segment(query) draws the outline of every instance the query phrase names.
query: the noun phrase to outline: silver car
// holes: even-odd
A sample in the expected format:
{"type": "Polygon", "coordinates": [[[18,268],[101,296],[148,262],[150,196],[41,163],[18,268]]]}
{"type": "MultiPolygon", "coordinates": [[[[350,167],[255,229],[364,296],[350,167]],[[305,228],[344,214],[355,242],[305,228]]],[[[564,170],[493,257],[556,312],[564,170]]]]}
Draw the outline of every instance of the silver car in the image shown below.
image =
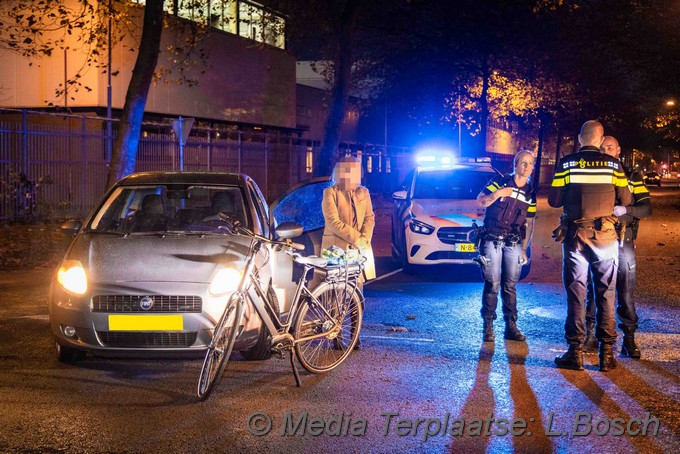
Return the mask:
{"type": "MultiPolygon", "coordinates": [[[[262,236],[271,237],[276,224],[256,183],[244,174],[175,172],[149,172],[129,175],[107,192],[101,203],[84,222],[68,221],[61,228],[75,236],[52,283],[49,298],[50,323],[60,361],[73,361],[82,358],[86,352],[108,356],[201,355],[210,341],[214,324],[221,314],[228,298],[239,283],[249,242],[246,238],[226,234],[217,212],[223,212],[262,236]]],[[[283,318],[290,305],[296,285],[292,260],[282,251],[262,251],[261,261],[269,259],[260,278],[283,318]]],[[[248,359],[263,359],[269,355],[259,317],[252,307],[247,307],[243,325],[235,347],[248,359]]],[[[319,225],[312,225],[300,241],[307,244],[305,255],[318,251],[319,225]]],[[[288,209],[280,200],[277,204],[283,220],[291,220],[289,213],[311,212],[289,204],[288,209]]],[[[306,204],[320,206],[320,194],[329,183],[325,181],[313,192],[318,200],[309,199],[310,192],[305,192],[306,204]]],[[[288,201],[300,201],[299,196],[291,196],[288,201]]]]}

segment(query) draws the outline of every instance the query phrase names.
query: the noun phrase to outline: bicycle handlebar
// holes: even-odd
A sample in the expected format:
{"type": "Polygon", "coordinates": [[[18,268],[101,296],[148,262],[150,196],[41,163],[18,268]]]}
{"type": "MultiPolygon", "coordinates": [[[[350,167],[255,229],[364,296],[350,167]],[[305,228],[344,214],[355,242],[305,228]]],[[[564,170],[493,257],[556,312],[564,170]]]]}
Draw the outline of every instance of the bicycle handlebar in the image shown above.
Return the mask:
{"type": "Polygon", "coordinates": [[[233,219],[221,212],[218,213],[219,218],[229,225],[229,232],[233,234],[240,234],[252,238],[259,242],[288,247],[297,250],[304,250],[305,246],[302,244],[293,242],[288,239],[282,241],[278,240],[272,240],[257,234],[247,228],[240,225],[239,221],[233,219]]]}

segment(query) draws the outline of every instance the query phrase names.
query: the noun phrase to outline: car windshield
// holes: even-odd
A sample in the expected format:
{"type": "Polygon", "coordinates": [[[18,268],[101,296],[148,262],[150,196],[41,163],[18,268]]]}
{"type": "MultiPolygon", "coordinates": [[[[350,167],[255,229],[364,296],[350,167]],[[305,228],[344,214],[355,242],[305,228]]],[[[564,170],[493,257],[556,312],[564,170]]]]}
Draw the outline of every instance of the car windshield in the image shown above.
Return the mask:
{"type": "Polygon", "coordinates": [[[107,199],[92,219],[89,229],[93,231],[117,233],[166,232],[176,231],[183,232],[225,232],[219,227],[224,225],[217,212],[221,212],[249,227],[247,212],[242,191],[238,186],[164,185],[141,185],[139,186],[124,186],[116,188],[107,199]]]}
{"type": "Polygon", "coordinates": [[[487,172],[469,169],[441,169],[443,170],[423,171],[419,172],[416,177],[414,193],[413,199],[475,199],[493,175],[491,172],[487,172]]]}

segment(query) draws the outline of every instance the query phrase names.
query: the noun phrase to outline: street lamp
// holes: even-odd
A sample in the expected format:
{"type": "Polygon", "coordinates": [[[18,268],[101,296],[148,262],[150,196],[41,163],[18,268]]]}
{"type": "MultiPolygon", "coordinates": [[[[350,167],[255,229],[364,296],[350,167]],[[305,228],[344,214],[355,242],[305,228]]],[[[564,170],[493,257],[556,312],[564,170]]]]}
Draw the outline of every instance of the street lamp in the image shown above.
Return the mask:
{"type": "Polygon", "coordinates": [[[675,106],[675,101],[671,99],[669,101],[668,99],[665,103],[666,106],[671,107],[675,106]]]}

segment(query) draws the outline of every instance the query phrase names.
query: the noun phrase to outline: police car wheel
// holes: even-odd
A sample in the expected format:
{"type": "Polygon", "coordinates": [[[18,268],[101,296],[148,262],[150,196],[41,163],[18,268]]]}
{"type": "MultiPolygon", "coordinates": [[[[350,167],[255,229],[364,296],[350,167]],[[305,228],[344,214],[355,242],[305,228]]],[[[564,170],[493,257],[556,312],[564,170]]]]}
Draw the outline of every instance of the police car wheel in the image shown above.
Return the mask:
{"type": "Polygon", "coordinates": [[[402,272],[405,274],[410,274],[412,273],[414,269],[414,265],[411,265],[408,260],[407,246],[405,241],[403,241],[402,245],[402,249],[403,253],[400,258],[401,258],[402,264],[402,272]]]}

